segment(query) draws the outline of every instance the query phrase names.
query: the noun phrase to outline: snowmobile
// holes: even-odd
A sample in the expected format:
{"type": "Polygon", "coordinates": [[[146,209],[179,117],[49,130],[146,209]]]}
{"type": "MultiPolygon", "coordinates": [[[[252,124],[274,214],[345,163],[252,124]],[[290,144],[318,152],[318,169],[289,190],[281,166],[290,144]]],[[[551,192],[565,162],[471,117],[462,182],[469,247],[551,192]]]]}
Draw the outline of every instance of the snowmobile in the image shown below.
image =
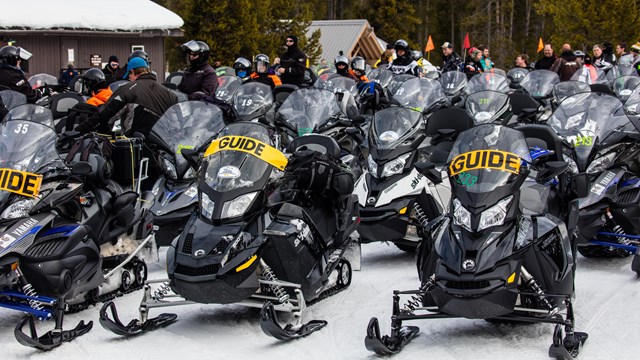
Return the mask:
{"type": "Polygon", "coordinates": [[[392,96],[390,103],[421,112],[427,117],[435,110],[450,105],[441,84],[437,80],[414,77],[402,83],[392,96]]]}
{"type": "Polygon", "coordinates": [[[468,82],[464,90],[464,94],[467,95],[486,90],[495,91],[501,92],[506,94],[512,91],[509,86],[509,81],[506,76],[498,73],[485,73],[474,75],[468,82]]]}
{"type": "MultiPolygon", "coordinates": [[[[199,208],[186,225],[185,230],[172,244],[167,253],[168,280],[148,281],[140,308],[140,318],[125,325],[119,320],[114,302],[106,303],[100,312],[100,325],[116,334],[126,336],[136,335],[168,325],[177,319],[175,314],[164,314],[149,319],[150,308],[196,303],[238,304],[260,308],[260,326],[266,334],[282,340],[305,336],[325,326],[327,321],[314,320],[305,324],[302,320],[307,305],[346,288],[351,283],[351,264],[346,259],[358,221],[357,202],[351,195],[353,180],[349,173],[337,171],[339,148],[334,139],[319,135],[310,135],[293,140],[289,148],[292,154],[290,159],[271,145],[269,129],[260,123],[240,122],[228,125],[205,152],[198,179],[199,208]],[[275,311],[292,313],[297,322],[281,328],[275,311]],[[333,201],[328,201],[310,189],[328,189],[333,201]],[[151,283],[161,283],[157,290],[151,291],[151,283]],[[274,180],[283,169],[284,176],[274,180]]],[[[196,162],[191,152],[191,163],[196,162]]]]}
{"type": "Polygon", "coordinates": [[[252,81],[241,84],[235,91],[232,98],[232,102],[237,114],[237,120],[242,121],[248,121],[257,120],[260,118],[273,119],[274,100],[271,87],[262,83],[252,81]]]}
{"type": "Polygon", "coordinates": [[[513,113],[511,107],[509,95],[505,93],[491,90],[483,90],[468,95],[465,102],[465,108],[476,125],[491,123],[495,123],[505,125],[511,121],[513,113]]]}
{"type": "Polygon", "coordinates": [[[528,69],[519,67],[515,67],[507,72],[507,77],[510,81],[509,85],[512,89],[516,89],[518,85],[530,71],[528,69]]]}
{"type": "Polygon", "coordinates": [[[80,311],[92,304],[141,287],[147,275],[145,260],[153,257],[155,248],[151,215],[148,211],[153,196],[124,190],[109,178],[111,167],[107,160],[97,152],[89,151],[79,160],[72,156],[69,167],[57,152],[57,138],[50,109],[35,105],[21,105],[11,110],[0,127],[0,276],[0,306],[29,314],[15,327],[15,337],[21,344],[43,350],[49,350],[86,333],[92,328],[92,323],[81,322],[71,330],[63,329],[64,311],[80,311]],[[54,320],[56,328],[39,337],[36,330],[35,320],[54,320]],[[30,332],[26,335],[22,329],[28,325],[30,332]]]}
{"type": "Polygon", "coordinates": [[[626,102],[629,97],[633,92],[640,84],[640,77],[636,76],[622,76],[617,78],[613,82],[613,90],[617,97],[624,103],[626,102]]]}
{"type": "Polygon", "coordinates": [[[356,81],[348,77],[335,73],[326,73],[319,76],[315,82],[314,87],[331,91],[335,93],[342,92],[340,93],[347,92],[351,93],[354,97],[358,94],[358,90],[356,85],[356,81]]]}
{"type": "Polygon", "coordinates": [[[182,150],[199,150],[202,146],[207,146],[214,137],[225,126],[222,111],[216,106],[200,101],[185,101],[177,104],[169,108],[156,123],[149,134],[149,142],[161,170],[161,174],[151,189],[156,201],[151,208],[154,219],[154,224],[160,228],[156,233],[156,245],[161,246],[168,246],[175,237],[179,235],[187,221],[195,210],[197,206],[197,187],[195,171],[181,154],[182,150]]]}
{"type": "Polygon", "coordinates": [[[551,115],[553,111],[552,102],[554,85],[561,83],[557,73],[546,70],[535,70],[527,74],[518,85],[519,92],[509,95],[513,113],[521,118],[526,118],[526,122],[531,123],[537,123],[546,121],[551,115]]]}
{"type": "Polygon", "coordinates": [[[216,89],[215,96],[216,98],[229,104],[231,104],[233,95],[238,87],[242,84],[242,80],[238,77],[234,75],[224,75],[218,77],[218,86],[216,89]]]}
{"type": "Polygon", "coordinates": [[[464,101],[461,102],[464,91],[467,85],[468,81],[466,74],[458,71],[449,71],[444,73],[443,73],[439,80],[446,95],[450,103],[464,105],[464,101]]]}
{"type": "MultiPolygon", "coordinates": [[[[590,189],[587,197],[580,199],[578,225],[579,225],[578,250],[582,255],[589,257],[626,257],[637,253],[638,246],[637,237],[639,233],[637,213],[638,213],[640,169],[637,158],[640,153],[640,131],[636,127],[637,119],[627,115],[620,100],[612,96],[596,93],[586,93],[572,96],[563,101],[548,122],[549,126],[571,145],[568,151],[572,170],[576,177],[586,177],[583,181],[589,185],[590,189]]],[[[635,272],[640,271],[640,260],[636,254],[632,267],[635,272]]]]}
{"type": "Polygon", "coordinates": [[[27,103],[26,95],[16,91],[12,90],[0,90],[0,96],[4,105],[8,111],[15,107],[19,105],[23,105],[27,103]]]}
{"type": "MultiPolygon", "coordinates": [[[[523,184],[532,170],[537,169],[537,183],[546,184],[566,171],[567,163],[562,161],[548,161],[543,156],[532,164],[529,147],[524,134],[518,130],[493,124],[475,126],[459,135],[450,153],[447,170],[452,190],[452,208],[449,214],[431,222],[432,231],[427,233],[418,250],[417,265],[421,285],[417,291],[394,291],[391,334],[381,337],[378,318],[372,318],[368,326],[364,344],[368,350],[384,355],[399,352],[420,330],[414,326],[403,326],[403,322],[411,320],[461,317],[502,321],[539,322],[556,324],[549,356],[558,359],[571,359],[577,355],[581,346],[587,338],[587,334],[574,331],[575,321],[573,307],[575,259],[570,236],[574,232],[571,207],[565,212],[568,222],[547,212],[531,211],[521,197],[523,184]],[[403,307],[399,299],[409,296],[403,307]]],[[[540,192],[536,202],[547,202],[540,192]]],[[[566,181],[558,185],[564,190],[566,181]]]]}

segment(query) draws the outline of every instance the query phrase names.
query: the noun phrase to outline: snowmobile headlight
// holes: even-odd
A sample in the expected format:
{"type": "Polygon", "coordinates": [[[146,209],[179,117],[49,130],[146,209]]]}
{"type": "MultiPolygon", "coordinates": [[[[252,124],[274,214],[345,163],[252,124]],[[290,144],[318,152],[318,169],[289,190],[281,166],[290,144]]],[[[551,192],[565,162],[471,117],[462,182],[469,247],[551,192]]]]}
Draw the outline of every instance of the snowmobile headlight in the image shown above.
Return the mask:
{"type": "Polygon", "coordinates": [[[637,114],[638,103],[633,103],[635,104],[628,104],[626,105],[626,109],[629,114],[637,114]]]}
{"type": "Polygon", "coordinates": [[[454,209],[453,213],[454,217],[454,223],[458,225],[463,227],[469,231],[471,231],[471,215],[469,211],[462,205],[458,199],[453,200],[454,209]]]}
{"type": "Polygon", "coordinates": [[[587,173],[592,174],[598,173],[604,171],[612,162],[616,157],[617,154],[614,151],[603,156],[595,158],[587,169],[587,173]]]}
{"type": "Polygon", "coordinates": [[[162,162],[166,175],[172,179],[177,179],[177,173],[175,165],[169,160],[165,158],[162,158],[162,162]]]}
{"type": "Polygon", "coordinates": [[[246,211],[256,196],[258,192],[252,192],[254,193],[243,194],[232,200],[224,203],[221,218],[232,218],[241,215],[246,212],[246,211]]]}
{"type": "Polygon", "coordinates": [[[377,177],[378,168],[377,164],[371,155],[369,153],[368,160],[368,165],[370,173],[375,177],[377,177]]]}
{"type": "Polygon", "coordinates": [[[382,142],[389,143],[396,141],[399,139],[399,135],[397,132],[393,131],[386,131],[381,134],[378,137],[382,142]]]}
{"type": "Polygon", "coordinates": [[[489,122],[493,116],[493,113],[485,111],[481,111],[481,112],[476,113],[474,117],[475,117],[476,122],[481,123],[489,122]]]}
{"type": "Polygon", "coordinates": [[[622,96],[627,96],[631,95],[632,91],[631,89],[624,89],[620,91],[619,95],[622,96]]]}
{"type": "Polygon", "coordinates": [[[240,169],[236,167],[231,165],[221,167],[218,171],[218,172],[217,176],[222,179],[236,179],[240,177],[241,173],[240,169]]]}
{"type": "Polygon", "coordinates": [[[201,195],[200,207],[201,213],[202,216],[208,219],[211,219],[213,215],[215,204],[209,197],[206,193],[202,192],[201,195]]]}
{"type": "Polygon", "coordinates": [[[481,213],[480,221],[478,227],[478,231],[481,231],[490,227],[502,225],[504,223],[509,205],[513,199],[513,195],[508,196],[508,197],[501,200],[495,205],[481,213]]]}
{"type": "Polygon", "coordinates": [[[9,205],[0,215],[0,219],[14,219],[19,218],[26,217],[33,206],[35,205],[36,201],[35,199],[23,199],[16,201],[9,205]]]}
{"type": "Polygon", "coordinates": [[[385,164],[382,174],[382,177],[389,177],[389,176],[402,173],[403,168],[404,169],[407,160],[412,153],[407,153],[385,164]]]}

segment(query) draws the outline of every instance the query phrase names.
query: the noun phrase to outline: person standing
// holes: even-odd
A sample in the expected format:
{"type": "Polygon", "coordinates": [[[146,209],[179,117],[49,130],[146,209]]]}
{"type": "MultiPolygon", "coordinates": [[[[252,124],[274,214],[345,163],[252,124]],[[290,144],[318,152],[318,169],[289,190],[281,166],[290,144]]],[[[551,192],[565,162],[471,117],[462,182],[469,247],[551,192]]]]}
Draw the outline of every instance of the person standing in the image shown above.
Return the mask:
{"type": "Polygon", "coordinates": [[[552,44],[545,44],[544,47],[543,53],[543,57],[538,60],[535,64],[535,69],[537,70],[542,69],[546,70],[550,70],[556,60],[556,56],[554,55],[554,51],[551,45],[552,44]]]}
{"type": "Polygon", "coordinates": [[[459,55],[453,50],[453,45],[449,42],[445,42],[441,47],[443,54],[443,61],[442,72],[455,71],[461,71],[461,66],[463,62],[459,55]]]}
{"type": "Polygon", "coordinates": [[[214,68],[210,65],[208,61],[210,54],[210,50],[207,44],[201,41],[196,41],[192,40],[180,46],[181,50],[186,57],[187,62],[190,66],[185,72],[178,87],[178,90],[188,95],[189,100],[199,100],[207,96],[214,94],[218,84],[218,77],[214,68]]]}
{"type": "Polygon", "coordinates": [[[306,68],[306,64],[307,58],[305,53],[298,48],[298,38],[294,35],[288,35],[286,41],[287,51],[280,56],[280,66],[277,71],[281,78],[282,84],[292,84],[300,87],[304,81],[304,76],[306,68]]]}
{"type": "Polygon", "coordinates": [[[108,60],[108,62],[102,70],[105,76],[105,80],[107,85],[121,79],[116,79],[116,73],[120,71],[119,62],[117,55],[111,55],[108,60]]]}
{"type": "Polygon", "coordinates": [[[566,81],[570,80],[573,75],[581,66],[580,62],[576,60],[576,57],[569,44],[564,44],[562,50],[561,57],[557,58],[550,70],[559,74],[560,81],[566,81]]]}
{"type": "Polygon", "coordinates": [[[78,75],[78,73],[74,67],[73,63],[69,63],[66,70],[62,73],[60,80],[60,84],[68,86],[73,78],[78,75]]]}

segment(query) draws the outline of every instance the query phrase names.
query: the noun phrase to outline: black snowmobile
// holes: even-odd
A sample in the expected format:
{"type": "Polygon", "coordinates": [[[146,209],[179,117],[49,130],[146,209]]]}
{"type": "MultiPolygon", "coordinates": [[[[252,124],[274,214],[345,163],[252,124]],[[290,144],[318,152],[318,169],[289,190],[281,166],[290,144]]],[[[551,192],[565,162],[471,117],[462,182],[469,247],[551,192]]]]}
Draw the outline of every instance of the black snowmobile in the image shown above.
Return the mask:
{"type": "Polygon", "coordinates": [[[156,200],[150,211],[154,214],[154,222],[159,228],[156,234],[156,245],[161,246],[168,246],[174,238],[180,234],[187,221],[195,210],[198,202],[197,193],[196,173],[181,154],[182,150],[198,150],[202,147],[207,145],[224,126],[222,111],[216,106],[200,101],[185,101],[177,104],[169,108],[156,123],[149,134],[149,140],[161,172],[152,189],[153,194],[156,200]]]}
{"type": "MultiPolygon", "coordinates": [[[[568,165],[562,161],[547,161],[543,158],[533,165],[525,135],[520,131],[497,125],[488,124],[477,126],[464,132],[458,137],[449,157],[448,172],[453,193],[451,214],[432,222],[432,232],[428,232],[418,252],[417,264],[421,285],[418,291],[394,291],[391,334],[381,337],[377,318],[372,318],[368,326],[365,344],[368,350],[384,355],[399,352],[419,331],[418,327],[402,325],[407,320],[461,317],[479,319],[550,323],[556,324],[549,356],[559,359],[573,359],[586,339],[587,334],[574,331],[574,319],[573,307],[575,259],[570,236],[574,230],[572,226],[568,229],[563,220],[547,212],[531,211],[522,196],[524,182],[532,170],[537,170],[538,183],[545,184],[562,174],[568,165]],[[403,307],[400,302],[401,296],[411,296],[403,307]],[[566,335],[563,339],[563,326],[566,335]]],[[[536,201],[547,201],[541,191],[536,201]]]]}
{"type": "Polygon", "coordinates": [[[239,122],[227,126],[205,152],[198,179],[199,209],[189,221],[180,237],[173,242],[167,254],[168,280],[149,282],[162,284],[152,293],[150,286],[145,286],[145,294],[140,307],[140,319],[123,326],[117,315],[114,303],[105,304],[100,313],[100,321],[103,327],[119,335],[135,335],[167,325],[176,320],[176,314],[162,314],[154,319],[147,316],[150,308],[196,303],[240,304],[262,309],[260,323],[264,332],[279,339],[289,339],[307,335],[327,325],[325,321],[302,322],[307,303],[316,301],[348,286],[351,280],[351,265],[345,258],[358,222],[357,202],[351,194],[354,182],[350,174],[337,171],[339,148],[335,141],[325,136],[311,135],[294,140],[289,148],[293,153],[290,162],[280,151],[270,145],[269,129],[261,124],[252,122],[239,122]],[[291,312],[298,321],[283,328],[277,322],[276,311],[291,312]],[[286,167],[279,189],[273,183],[286,167]],[[309,188],[330,191],[324,196],[318,196],[318,191],[309,188]],[[175,301],[172,291],[184,300],[175,301]]]}
{"type": "MultiPolygon", "coordinates": [[[[79,161],[73,155],[67,165],[56,149],[57,139],[50,110],[36,105],[21,105],[11,110],[0,127],[0,306],[29,313],[15,328],[15,336],[21,344],[43,350],[48,350],[84,334],[92,328],[92,323],[81,322],[72,330],[63,330],[64,311],[80,311],[92,304],[141,287],[147,274],[144,258],[153,256],[155,249],[151,218],[148,208],[153,200],[151,194],[145,194],[139,203],[139,193],[127,191],[109,179],[111,166],[98,151],[88,150],[79,161]],[[35,324],[35,320],[55,320],[55,329],[38,337],[35,324]],[[30,335],[24,334],[23,329],[28,323],[30,335]]],[[[87,144],[94,139],[86,139],[87,144]]]]}

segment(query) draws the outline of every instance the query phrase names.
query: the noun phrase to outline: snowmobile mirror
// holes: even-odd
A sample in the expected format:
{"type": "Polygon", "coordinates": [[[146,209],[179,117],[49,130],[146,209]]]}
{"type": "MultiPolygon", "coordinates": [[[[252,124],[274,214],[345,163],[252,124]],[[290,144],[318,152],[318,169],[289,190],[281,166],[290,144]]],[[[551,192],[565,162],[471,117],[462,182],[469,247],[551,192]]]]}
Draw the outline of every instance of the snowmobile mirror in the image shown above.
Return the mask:
{"type": "Polygon", "coordinates": [[[418,172],[426,177],[431,181],[436,184],[442,183],[441,173],[435,169],[435,164],[428,162],[422,162],[417,164],[416,162],[415,167],[418,172]]]}
{"type": "Polygon", "coordinates": [[[78,161],[74,163],[72,168],[71,171],[73,175],[87,175],[91,173],[92,169],[91,165],[89,162],[83,161],[78,161]]]}
{"type": "Polygon", "coordinates": [[[572,176],[570,184],[571,191],[576,198],[581,198],[585,197],[589,195],[589,178],[587,173],[579,173],[581,174],[576,174],[572,176]]]}
{"type": "Polygon", "coordinates": [[[550,180],[566,171],[568,167],[568,163],[565,161],[548,161],[543,164],[538,172],[536,179],[537,183],[545,183],[550,180]]]}
{"type": "Polygon", "coordinates": [[[199,159],[200,159],[198,150],[190,149],[182,149],[181,152],[182,155],[191,167],[196,171],[198,170],[199,166],[199,159]]]}

